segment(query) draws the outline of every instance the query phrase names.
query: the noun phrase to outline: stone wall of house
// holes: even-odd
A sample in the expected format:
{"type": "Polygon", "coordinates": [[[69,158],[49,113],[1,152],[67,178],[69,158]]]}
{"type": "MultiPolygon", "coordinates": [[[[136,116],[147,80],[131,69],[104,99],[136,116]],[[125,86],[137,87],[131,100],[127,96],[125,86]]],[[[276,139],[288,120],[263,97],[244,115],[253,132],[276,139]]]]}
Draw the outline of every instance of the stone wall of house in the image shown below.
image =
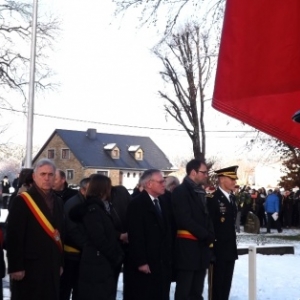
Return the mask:
{"type": "Polygon", "coordinates": [[[69,179],[67,180],[69,184],[79,184],[80,180],[83,178],[84,174],[83,168],[78,160],[73,154],[70,150],[70,155],[69,159],[62,159],[62,149],[68,149],[67,145],[66,145],[60,137],[56,134],[55,134],[43,151],[35,160],[36,161],[42,158],[48,158],[48,150],[53,149],[54,151],[54,156],[53,160],[57,168],[62,170],[65,172],[68,170],[74,170],[74,176],[72,180],[69,179]]]}

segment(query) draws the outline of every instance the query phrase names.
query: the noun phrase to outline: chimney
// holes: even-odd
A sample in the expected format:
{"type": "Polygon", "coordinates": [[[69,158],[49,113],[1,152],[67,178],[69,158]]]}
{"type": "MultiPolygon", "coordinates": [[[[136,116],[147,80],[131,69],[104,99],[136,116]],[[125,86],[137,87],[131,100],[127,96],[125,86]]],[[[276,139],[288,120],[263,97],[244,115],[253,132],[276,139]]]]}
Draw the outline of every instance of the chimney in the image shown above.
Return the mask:
{"type": "Polygon", "coordinates": [[[89,128],[87,131],[87,134],[86,135],[89,139],[94,140],[96,139],[96,135],[97,133],[96,129],[89,128]]]}

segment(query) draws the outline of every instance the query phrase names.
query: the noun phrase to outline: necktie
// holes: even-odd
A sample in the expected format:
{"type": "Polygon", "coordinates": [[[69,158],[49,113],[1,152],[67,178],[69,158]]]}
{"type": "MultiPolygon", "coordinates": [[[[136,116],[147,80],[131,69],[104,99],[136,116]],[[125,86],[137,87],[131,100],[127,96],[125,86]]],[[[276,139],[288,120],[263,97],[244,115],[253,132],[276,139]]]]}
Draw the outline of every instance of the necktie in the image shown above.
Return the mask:
{"type": "Polygon", "coordinates": [[[160,216],[162,215],[162,213],[160,205],[158,199],[154,199],[154,204],[157,211],[160,216]]]}
{"type": "Polygon", "coordinates": [[[231,205],[234,205],[234,197],[231,193],[229,196],[229,197],[231,205]]]}

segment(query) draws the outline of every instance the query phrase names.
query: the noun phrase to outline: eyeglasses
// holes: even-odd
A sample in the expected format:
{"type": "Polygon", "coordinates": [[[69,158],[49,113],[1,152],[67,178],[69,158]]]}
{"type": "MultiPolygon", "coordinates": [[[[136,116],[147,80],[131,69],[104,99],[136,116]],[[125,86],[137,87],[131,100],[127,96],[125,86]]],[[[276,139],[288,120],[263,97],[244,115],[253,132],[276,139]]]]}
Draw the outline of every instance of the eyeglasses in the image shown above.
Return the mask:
{"type": "Polygon", "coordinates": [[[150,180],[156,182],[160,184],[164,184],[165,182],[165,180],[154,180],[152,179],[150,180]]]}
{"type": "Polygon", "coordinates": [[[208,171],[204,171],[198,170],[195,172],[199,173],[199,172],[205,175],[208,175],[208,171]]]}

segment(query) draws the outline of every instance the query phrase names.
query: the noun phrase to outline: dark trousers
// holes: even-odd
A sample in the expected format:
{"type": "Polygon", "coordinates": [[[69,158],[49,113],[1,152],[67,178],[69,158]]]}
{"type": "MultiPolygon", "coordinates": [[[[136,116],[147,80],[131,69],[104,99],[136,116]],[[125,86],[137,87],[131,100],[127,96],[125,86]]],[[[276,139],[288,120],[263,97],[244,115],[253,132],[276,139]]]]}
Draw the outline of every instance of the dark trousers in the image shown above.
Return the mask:
{"type": "Polygon", "coordinates": [[[211,300],[228,300],[230,292],[233,274],[235,262],[235,260],[231,261],[229,261],[217,260],[214,264],[212,270],[212,296],[211,300]]]}
{"type": "Polygon", "coordinates": [[[78,285],[79,267],[80,261],[78,260],[74,260],[66,258],[65,257],[64,264],[64,270],[62,275],[60,279],[60,300],[69,300],[72,292],[72,300],[78,300],[78,285]]]}
{"type": "Polygon", "coordinates": [[[203,291],[204,281],[206,274],[206,269],[202,269],[202,270],[193,271],[187,270],[177,270],[176,273],[176,281],[175,300],[202,300],[204,299],[202,295],[203,291]]]}
{"type": "Polygon", "coordinates": [[[280,222],[279,218],[275,221],[272,216],[274,214],[272,213],[267,213],[267,233],[270,233],[271,227],[272,222],[274,221],[278,232],[281,232],[282,231],[280,222]]]}

